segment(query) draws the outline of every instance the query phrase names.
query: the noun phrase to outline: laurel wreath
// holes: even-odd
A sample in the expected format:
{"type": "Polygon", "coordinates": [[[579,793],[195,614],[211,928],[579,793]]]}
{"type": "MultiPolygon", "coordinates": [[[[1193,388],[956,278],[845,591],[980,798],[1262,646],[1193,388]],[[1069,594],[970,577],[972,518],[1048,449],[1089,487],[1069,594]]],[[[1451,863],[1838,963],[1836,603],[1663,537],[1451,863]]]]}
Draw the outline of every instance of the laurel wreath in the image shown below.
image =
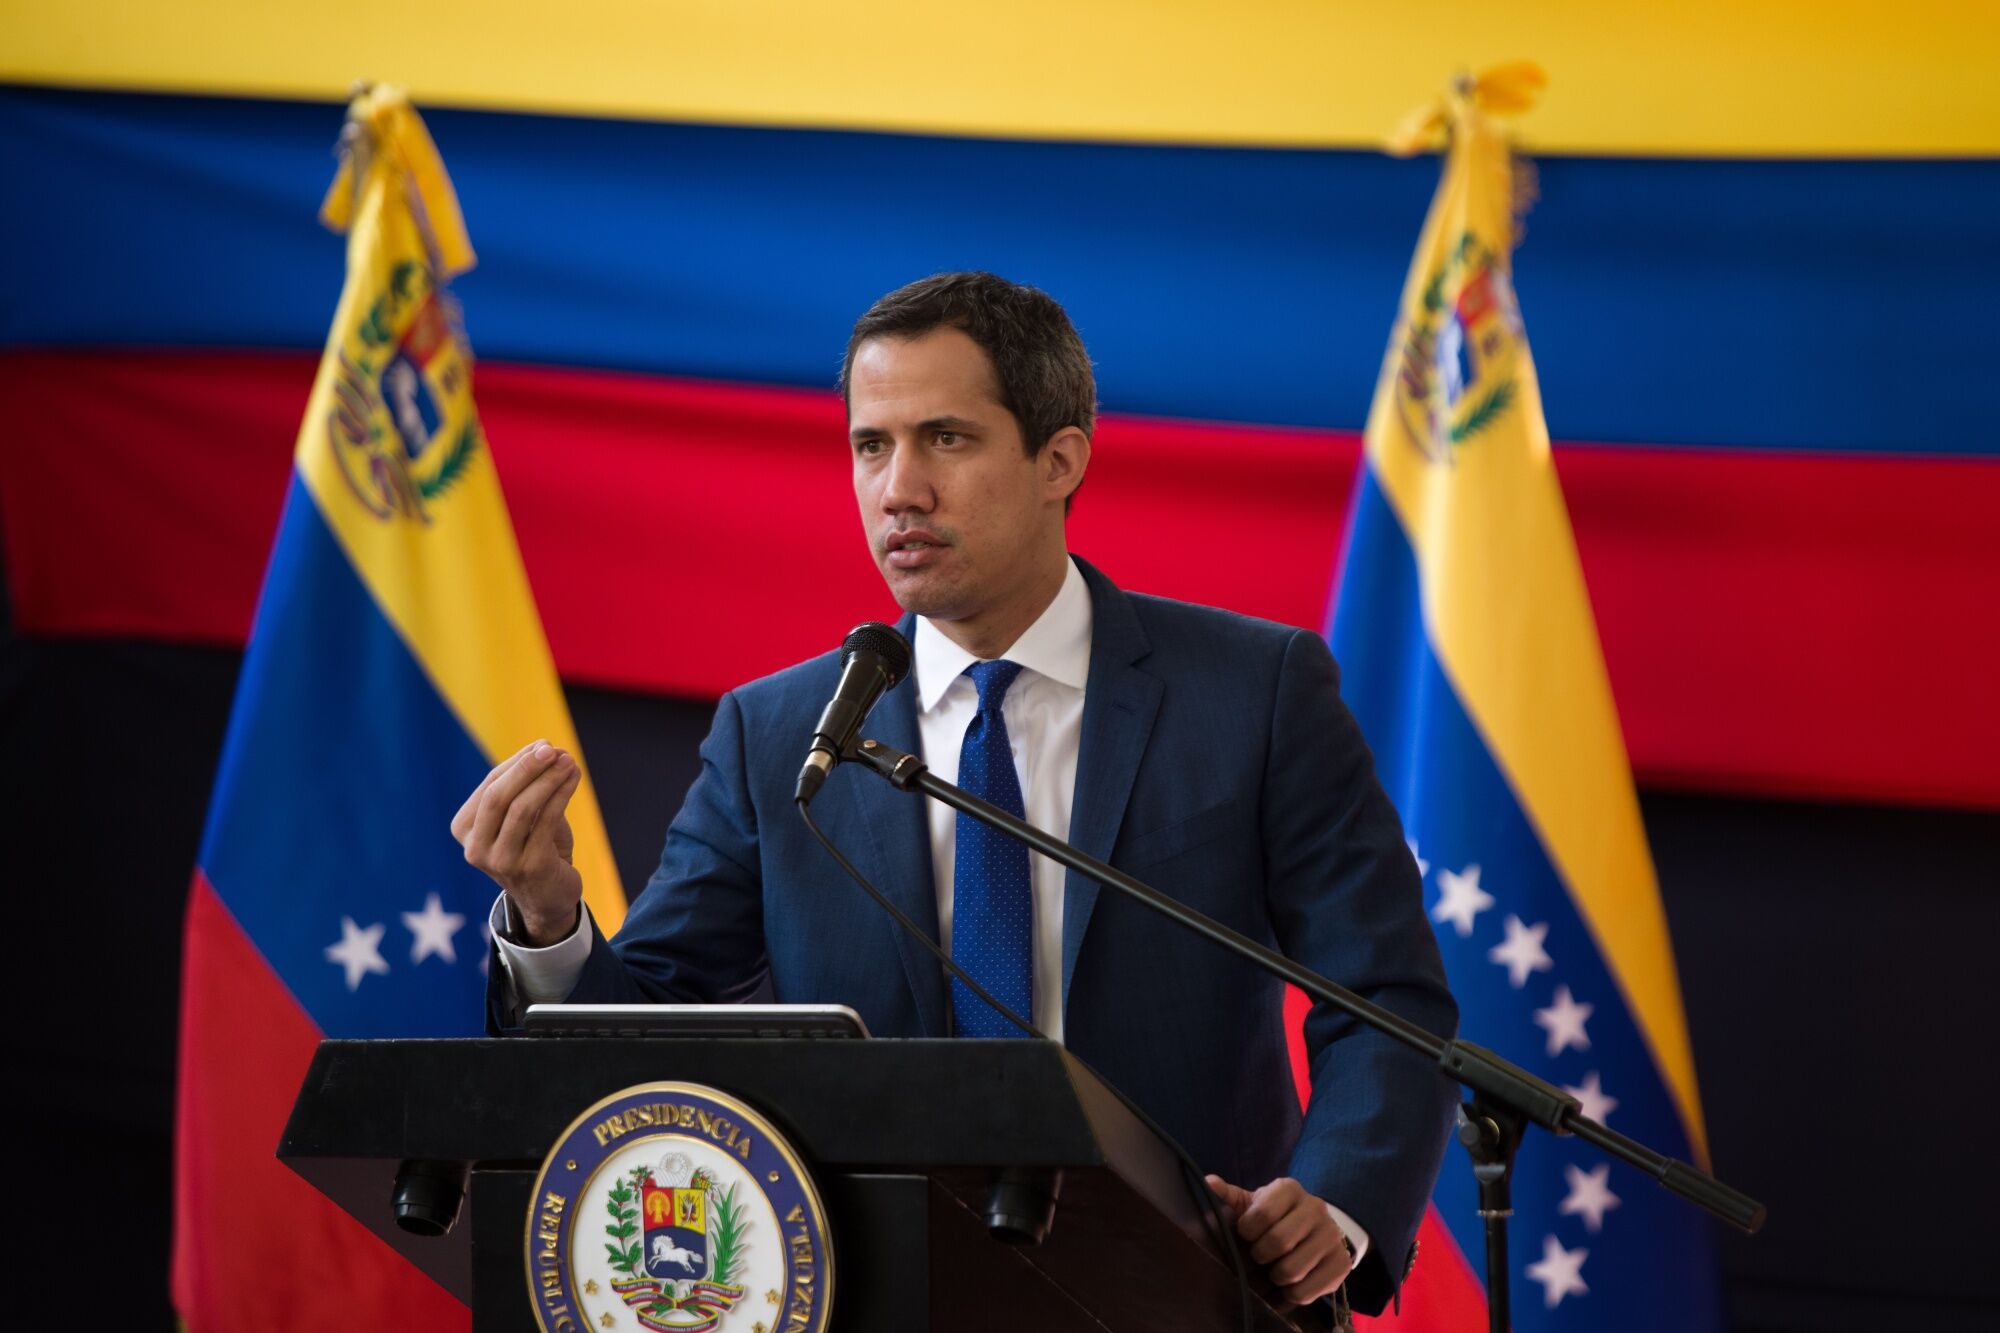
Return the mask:
{"type": "Polygon", "coordinates": [[[608,1193],[606,1207],[614,1220],[613,1225],[606,1227],[607,1249],[612,1267],[635,1279],[644,1276],[641,1270],[642,1246],[636,1238],[638,1229],[638,1196],[650,1169],[641,1165],[629,1172],[629,1181],[622,1177],[608,1193]]]}
{"type": "Polygon", "coordinates": [[[740,1261],[745,1219],[735,1200],[737,1186],[733,1184],[726,1190],[712,1190],[710,1206],[712,1220],[710,1278],[725,1287],[732,1285],[740,1261]]]}
{"type": "Polygon", "coordinates": [[[470,465],[479,445],[479,430],[476,422],[467,425],[446,453],[436,473],[419,481],[419,491],[422,499],[428,501],[439,497],[458,480],[470,465]]]}
{"type": "Polygon", "coordinates": [[[1486,394],[1465,418],[1451,427],[1448,432],[1449,443],[1456,445],[1485,429],[1513,402],[1516,392],[1515,382],[1510,379],[1499,384],[1486,394]]]}

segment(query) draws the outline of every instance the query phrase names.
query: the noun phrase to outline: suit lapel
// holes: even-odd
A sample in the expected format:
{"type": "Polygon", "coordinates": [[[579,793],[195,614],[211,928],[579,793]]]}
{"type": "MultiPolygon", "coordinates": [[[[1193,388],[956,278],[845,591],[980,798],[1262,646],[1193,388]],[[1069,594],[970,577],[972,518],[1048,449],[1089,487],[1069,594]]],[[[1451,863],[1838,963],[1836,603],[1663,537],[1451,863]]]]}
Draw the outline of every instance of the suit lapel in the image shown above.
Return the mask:
{"type": "MultiPolygon", "coordinates": [[[[1080,747],[1069,840],[1086,855],[1109,861],[1150,736],[1163,691],[1162,682],[1132,665],[1151,649],[1128,598],[1088,563],[1077,560],[1091,590],[1093,605],[1092,652],[1081,728],[1080,747]]],[[[1065,876],[1062,991],[1065,1010],[1079,952],[1100,890],[1097,882],[1070,870],[1065,876]]]]}
{"type": "MultiPolygon", "coordinates": [[[[874,845],[878,887],[936,941],[940,934],[925,796],[896,791],[880,778],[857,771],[850,780],[867,784],[866,798],[855,805],[874,845]]],[[[945,992],[940,965],[901,925],[885,916],[883,926],[892,932],[915,1002],[925,1036],[947,1036],[945,992]]],[[[862,734],[901,751],[922,755],[914,682],[907,679],[885,696],[862,729],[862,734]]],[[[900,626],[907,639],[913,631],[914,618],[906,616],[900,626]]]]}

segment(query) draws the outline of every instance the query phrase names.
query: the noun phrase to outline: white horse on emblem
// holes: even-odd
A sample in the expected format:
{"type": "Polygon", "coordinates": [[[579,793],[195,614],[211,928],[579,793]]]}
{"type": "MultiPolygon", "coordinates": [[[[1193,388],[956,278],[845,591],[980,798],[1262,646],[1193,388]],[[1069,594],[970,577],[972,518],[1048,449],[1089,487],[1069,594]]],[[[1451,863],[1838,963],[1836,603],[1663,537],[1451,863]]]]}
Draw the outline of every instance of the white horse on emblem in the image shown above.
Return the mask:
{"type": "Polygon", "coordinates": [[[652,1252],[648,1262],[649,1268],[670,1263],[675,1264],[691,1275],[695,1272],[695,1261],[698,1257],[693,1251],[673,1245],[670,1236],[660,1235],[652,1239],[652,1252]]]}

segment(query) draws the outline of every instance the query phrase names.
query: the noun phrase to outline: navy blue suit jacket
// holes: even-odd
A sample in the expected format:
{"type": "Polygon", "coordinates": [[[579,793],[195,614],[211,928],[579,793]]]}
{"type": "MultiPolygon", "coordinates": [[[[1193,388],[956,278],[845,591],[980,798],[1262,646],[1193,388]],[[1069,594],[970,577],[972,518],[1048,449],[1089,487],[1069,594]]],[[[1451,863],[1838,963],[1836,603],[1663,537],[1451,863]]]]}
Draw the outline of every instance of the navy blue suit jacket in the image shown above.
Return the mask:
{"type": "MultiPolygon", "coordinates": [[[[1423,908],[1418,873],[1354,719],[1338,698],[1336,664],[1320,635],[1194,605],[1123,592],[1082,561],[1095,619],[1070,836],[1076,845],[1440,1035],[1454,1034],[1457,1014],[1423,908]]],[[[1157,1119],[1205,1169],[1250,1188],[1289,1174],[1369,1230],[1372,1248],[1348,1287],[1357,1309],[1379,1310],[1401,1278],[1448,1136],[1455,1090],[1423,1059],[1320,1005],[1305,1025],[1313,1093],[1303,1118],[1293,1091],[1278,982],[1145,908],[1072,872],[1066,880],[1062,956],[1065,1044],[1157,1119]]],[[[949,994],[939,966],[841,873],[799,820],[791,796],[812,724],[838,680],[838,655],[831,653],[736,689],[721,700],[686,802],[669,830],[661,864],[610,947],[595,941],[573,1002],[719,1002],[748,997],[767,977],[779,1002],[850,1004],[879,1037],[948,1036],[949,994]]],[[[938,916],[923,801],[852,765],[836,769],[812,806],[817,821],[874,883],[936,937],[938,916]]],[[[920,752],[914,685],[906,681],[881,699],[863,732],[901,750],[920,752]]]]}

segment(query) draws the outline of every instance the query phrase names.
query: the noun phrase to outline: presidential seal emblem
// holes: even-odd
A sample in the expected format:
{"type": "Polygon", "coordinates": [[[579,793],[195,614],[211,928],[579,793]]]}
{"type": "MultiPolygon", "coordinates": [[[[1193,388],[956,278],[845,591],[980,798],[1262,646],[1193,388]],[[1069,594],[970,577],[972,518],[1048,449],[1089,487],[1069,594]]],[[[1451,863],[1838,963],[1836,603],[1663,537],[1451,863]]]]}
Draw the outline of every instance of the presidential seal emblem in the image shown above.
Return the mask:
{"type": "Polygon", "coordinates": [[[343,477],[365,510],[384,522],[400,516],[428,523],[429,507],[461,478],[477,456],[483,440],[471,393],[468,359],[448,293],[434,287],[427,265],[406,259],[391,266],[386,281],[329,357],[331,392],[324,433],[343,477]]]}
{"type": "Polygon", "coordinates": [[[665,1082],[636,1086],[601,1100],[572,1122],[541,1166],[526,1226],[526,1266],[530,1297],[543,1333],[625,1329],[656,1333],[825,1333],[834,1289],[831,1245],[818,1192],[799,1159],[769,1122],[748,1105],[718,1090],[688,1083],[665,1082]]]}
{"type": "Polygon", "coordinates": [[[1398,344],[1393,400],[1405,437],[1431,461],[1450,464],[1457,449],[1501,421],[1519,396],[1518,368],[1524,331],[1504,257],[1467,230],[1447,251],[1444,260],[1427,279],[1414,312],[1407,317],[1398,344]]]}

